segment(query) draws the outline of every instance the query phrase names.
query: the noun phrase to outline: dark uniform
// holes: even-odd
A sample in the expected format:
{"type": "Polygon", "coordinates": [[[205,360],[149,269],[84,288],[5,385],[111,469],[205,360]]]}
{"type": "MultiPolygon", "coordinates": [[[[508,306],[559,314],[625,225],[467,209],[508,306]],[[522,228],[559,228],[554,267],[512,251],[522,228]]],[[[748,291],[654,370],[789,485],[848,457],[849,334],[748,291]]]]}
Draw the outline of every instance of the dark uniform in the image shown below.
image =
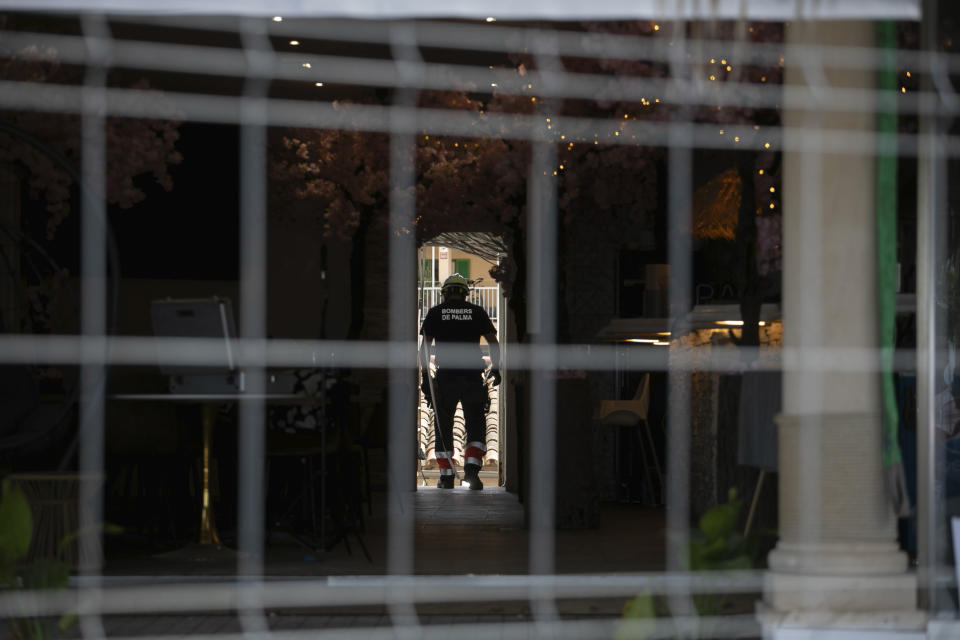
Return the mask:
{"type": "Polygon", "coordinates": [[[437,369],[434,404],[437,414],[435,441],[438,462],[442,470],[447,466],[440,462],[445,453],[447,458],[452,455],[453,425],[457,403],[462,404],[468,444],[465,453],[465,464],[482,465],[482,456],[486,449],[486,424],[484,410],[488,397],[482,376],[485,366],[479,347],[479,337],[497,332],[484,308],[470,302],[458,300],[447,300],[430,309],[421,328],[421,335],[435,338],[435,362],[437,369]],[[461,353],[464,346],[477,345],[476,363],[473,367],[460,362],[457,368],[451,361],[450,345],[456,345],[461,353]]]}

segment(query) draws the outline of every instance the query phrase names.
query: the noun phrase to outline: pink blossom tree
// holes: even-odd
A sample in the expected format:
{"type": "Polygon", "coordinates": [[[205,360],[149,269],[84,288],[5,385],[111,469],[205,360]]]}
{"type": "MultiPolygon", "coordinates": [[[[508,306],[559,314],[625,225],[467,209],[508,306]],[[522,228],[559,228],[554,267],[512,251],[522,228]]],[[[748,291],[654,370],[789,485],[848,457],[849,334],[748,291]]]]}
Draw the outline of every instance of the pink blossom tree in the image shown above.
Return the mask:
{"type": "MultiPolygon", "coordinates": [[[[175,146],[179,137],[178,122],[171,120],[141,119],[108,117],[105,126],[107,177],[105,200],[126,210],[145,198],[145,193],[134,181],[140,175],[149,175],[168,192],[173,186],[168,167],[180,163],[181,157],[175,146]]],[[[49,215],[46,225],[47,236],[52,236],[71,208],[70,191],[73,180],[69,172],[47,153],[7,132],[0,131],[0,164],[17,168],[24,177],[31,197],[42,200],[49,215]]],[[[78,85],[82,83],[81,71],[62,65],[57,58],[57,51],[41,42],[19,50],[7,49],[0,41],[0,78],[19,82],[78,85]]],[[[0,114],[0,121],[39,140],[55,149],[78,167],[82,152],[80,114],[27,111],[7,111],[0,114]]],[[[8,16],[0,16],[0,28],[16,29],[22,25],[8,16]]],[[[147,80],[139,80],[132,88],[149,91],[147,80]]],[[[162,100],[162,93],[156,91],[146,100],[162,100]]]]}

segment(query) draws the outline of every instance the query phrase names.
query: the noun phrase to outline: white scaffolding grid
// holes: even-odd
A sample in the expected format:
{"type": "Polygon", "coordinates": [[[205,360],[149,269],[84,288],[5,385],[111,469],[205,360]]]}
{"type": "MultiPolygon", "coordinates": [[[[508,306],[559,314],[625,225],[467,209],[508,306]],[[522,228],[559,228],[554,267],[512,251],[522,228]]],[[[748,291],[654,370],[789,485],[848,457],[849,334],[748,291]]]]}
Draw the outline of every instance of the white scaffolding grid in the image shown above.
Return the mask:
{"type": "MultiPolygon", "coordinates": [[[[471,637],[610,637],[618,622],[561,620],[554,605],[559,598],[624,597],[647,591],[670,598],[672,618],[645,637],[677,637],[705,629],[715,637],[748,636],[757,629],[754,616],[698,617],[689,597],[693,593],[757,593],[763,588],[761,571],[690,573],[684,560],[689,546],[690,374],[696,371],[726,372],[760,350],[716,351],[705,357],[674,349],[641,349],[625,354],[610,344],[558,344],[554,303],[558,288],[556,263],[558,132],[578,141],[613,125],[612,118],[564,116],[556,107],[561,100],[641,101],[654,96],[672,108],[669,120],[615,122],[620,133],[603,144],[667,147],[670,331],[683,336],[691,327],[693,153],[699,149],[741,149],[874,155],[891,143],[902,156],[919,158],[921,169],[920,248],[935,255],[937,198],[943,197],[942,162],[960,155],[960,138],[933,127],[916,133],[878,134],[839,130],[826,137],[816,122],[789,127],[730,123],[723,138],[715,125],[696,121],[693,110],[702,107],[829,109],[869,116],[884,108],[875,91],[835,87],[819,82],[818,65],[872,73],[882,68],[874,48],[828,48],[691,37],[684,19],[670,23],[669,35],[636,37],[561,29],[549,23],[504,25],[474,21],[291,19],[125,15],[115,21],[238,35],[239,48],[113,38],[107,15],[82,14],[80,35],[0,31],[2,46],[29,58],[38,39],[55,48],[61,62],[85,68],[82,85],[58,85],[0,79],[0,109],[81,115],[83,132],[82,311],[80,335],[0,335],[0,364],[66,364],[82,366],[79,468],[81,475],[81,527],[98,553],[81,557],[79,587],[55,594],[0,592],[0,616],[79,613],[83,637],[105,637],[101,615],[239,610],[243,636],[315,637],[319,632],[271,632],[265,611],[278,608],[387,605],[392,628],[330,631],[330,637],[447,637],[456,626],[434,629],[418,623],[416,603],[529,600],[532,622],[470,627],[471,637]],[[237,579],[221,583],[110,587],[102,585],[98,535],[104,512],[96,477],[102,476],[106,366],[217,365],[223,353],[220,340],[107,336],[107,272],[105,119],[109,116],[187,120],[240,126],[240,327],[235,353],[252,399],[239,404],[238,553],[237,579]],[[415,135],[517,138],[533,145],[527,180],[529,283],[527,326],[530,344],[510,344],[509,367],[530,372],[531,468],[528,574],[523,576],[414,576],[414,511],[411,494],[402,489],[414,475],[415,411],[406,388],[413,384],[417,347],[414,281],[406,276],[416,261],[415,135]],[[391,456],[388,472],[389,537],[387,575],[288,582],[263,579],[264,395],[268,368],[320,366],[389,369],[389,449],[412,454],[391,456]],[[276,126],[382,132],[390,135],[389,341],[292,340],[267,338],[267,128],[276,126]],[[666,573],[598,576],[557,576],[555,564],[556,371],[605,371],[617,357],[623,371],[667,371],[669,383],[666,573]],[[486,113],[481,120],[469,113],[417,107],[421,90],[469,90],[490,85],[505,95],[527,95],[531,84],[541,102],[534,114],[486,113]],[[106,86],[107,70],[121,68],[239,79],[244,87],[238,96],[168,91],[160,102],[152,92],[106,86]],[[812,67],[805,85],[758,85],[743,77],[713,84],[694,72],[697,60],[723,46],[732,66],[771,65],[797,59],[812,67]],[[394,90],[391,104],[349,106],[272,96],[272,81],[346,83],[394,90]],[[511,70],[424,61],[419,50],[428,47],[532,56],[537,66],[521,78],[511,70]],[[567,71],[563,57],[643,59],[669,68],[667,78],[622,77],[567,71]],[[274,51],[272,37],[312,38],[386,46],[390,59],[274,51]]],[[[928,124],[960,113],[950,76],[960,72],[960,56],[924,51],[900,51],[900,63],[928,79],[926,85],[897,102],[897,111],[928,124]]],[[[786,348],[754,359],[759,369],[816,372],[875,372],[875,349],[786,348]]],[[[946,359],[937,349],[933,315],[918,320],[920,350],[896,353],[897,371],[921,371],[921,428],[931,429],[935,363],[946,359]]],[[[919,313],[934,298],[935,258],[918,256],[919,313]]],[[[819,228],[810,225],[804,264],[817,264],[819,228]]],[[[820,186],[812,167],[804,166],[803,182],[815,193],[820,186]]],[[[469,363],[476,352],[466,349],[451,355],[469,363]]],[[[888,17],[897,3],[875,2],[888,17]]],[[[937,544],[930,530],[920,546],[937,544]]],[[[901,17],[916,16],[908,2],[901,17]]],[[[817,494],[818,479],[806,487],[817,494]]],[[[53,1],[43,8],[64,9],[53,1]]]]}

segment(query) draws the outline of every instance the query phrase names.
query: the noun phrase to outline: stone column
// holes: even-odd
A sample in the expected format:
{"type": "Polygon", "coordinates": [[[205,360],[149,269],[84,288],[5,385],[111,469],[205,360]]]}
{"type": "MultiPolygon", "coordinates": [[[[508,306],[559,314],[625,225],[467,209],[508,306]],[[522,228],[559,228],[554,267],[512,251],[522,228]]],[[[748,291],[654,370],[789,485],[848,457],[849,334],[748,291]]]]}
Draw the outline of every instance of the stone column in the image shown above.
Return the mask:
{"type": "MultiPolygon", "coordinates": [[[[875,371],[825,372],[801,363],[784,371],[783,412],[779,417],[779,542],[770,555],[764,595],[767,610],[786,613],[811,612],[839,614],[916,611],[916,583],[896,540],[896,519],[886,492],[882,467],[879,360],[875,371]]],[[[836,129],[869,137],[876,129],[874,114],[831,111],[829,97],[818,110],[805,110],[783,105],[787,147],[812,142],[812,151],[788,151],[784,153],[783,298],[785,348],[807,353],[820,349],[874,348],[878,345],[875,232],[875,155],[854,149],[822,152],[820,145],[837,142],[836,129]]],[[[785,85],[803,89],[824,82],[834,89],[874,89],[874,72],[830,68],[831,56],[808,55],[786,60],[785,85]]],[[[875,24],[870,22],[796,22],[787,26],[786,41],[793,45],[874,46],[875,24]]]]}

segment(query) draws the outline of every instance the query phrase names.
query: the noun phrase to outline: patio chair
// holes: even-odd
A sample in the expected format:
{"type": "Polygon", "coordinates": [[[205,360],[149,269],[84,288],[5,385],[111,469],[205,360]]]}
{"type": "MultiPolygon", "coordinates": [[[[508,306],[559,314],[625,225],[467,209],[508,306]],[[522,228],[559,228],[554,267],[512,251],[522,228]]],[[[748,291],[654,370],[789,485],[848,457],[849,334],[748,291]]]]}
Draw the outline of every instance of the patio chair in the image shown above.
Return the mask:
{"type": "Polygon", "coordinates": [[[648,418],[650,399],[650,373],[645,373],[633,398],[629,400],[605,400],[601,402],[598,418],[602,424],[618,427],[636,428],[644,475],[643,492],[647,503],[656,507],[665,503],[664,477],[648,418]]]}

